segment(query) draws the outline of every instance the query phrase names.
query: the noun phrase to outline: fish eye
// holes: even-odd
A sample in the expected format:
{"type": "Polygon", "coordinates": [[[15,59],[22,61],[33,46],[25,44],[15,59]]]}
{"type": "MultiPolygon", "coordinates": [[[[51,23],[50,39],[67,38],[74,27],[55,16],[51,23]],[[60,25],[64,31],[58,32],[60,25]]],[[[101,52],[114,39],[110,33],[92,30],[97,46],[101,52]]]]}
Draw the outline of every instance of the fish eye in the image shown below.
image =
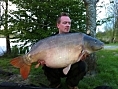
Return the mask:
{"type": "Polygon", "coordinates": [[[97,40],[95,40],[95,43],[97,43],[97,40]]]}

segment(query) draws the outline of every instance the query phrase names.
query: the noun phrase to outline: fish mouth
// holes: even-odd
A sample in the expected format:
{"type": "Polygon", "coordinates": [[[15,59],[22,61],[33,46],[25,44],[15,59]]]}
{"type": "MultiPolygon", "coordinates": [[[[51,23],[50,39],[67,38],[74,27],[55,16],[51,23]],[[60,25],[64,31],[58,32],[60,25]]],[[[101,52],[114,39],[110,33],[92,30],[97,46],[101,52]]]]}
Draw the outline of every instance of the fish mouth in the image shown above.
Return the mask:
{"type": "Polygon", "coordinates": [[[104,49],[104,46],[102,46],[101,49],[104,49]]]}
{"type": "Polygon", "coordinates": [[[104,44],[102,44],[101,47],[100,47],[96,50],[104,49],[104,44]]]}
{"type": "Polygon", "coordinates": [[[91,47],[85,50],[84,50],[87,54],[91,54],[91,53],[95,52],[104,48],[104,46],[100,46],[99,48],[99,46],[97,47],[91,46],[91,47]]]}
{"type": "Polygon", "coordinates": [[[92,53],[93,51],[97,51],[103,49],[104,47],[104,45],[100,46],[99,48],[99,46],[97,47],[91,46],[92,51],[91,49],[92,53]]]}

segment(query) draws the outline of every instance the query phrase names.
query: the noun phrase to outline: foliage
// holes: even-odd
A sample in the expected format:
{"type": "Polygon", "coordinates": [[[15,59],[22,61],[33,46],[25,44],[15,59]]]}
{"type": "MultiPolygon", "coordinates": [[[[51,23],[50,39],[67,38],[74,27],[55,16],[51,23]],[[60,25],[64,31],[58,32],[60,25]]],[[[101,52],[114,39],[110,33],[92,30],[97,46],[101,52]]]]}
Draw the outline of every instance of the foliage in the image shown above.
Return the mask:
{"type": "MultiPolygon", "coordinates": [[[[97,20],[98,23],[96,24],[100,24],[98,25],[105,23],[106,23],[105,26],[105,34],[106,34],[108,38],[107,39],[109,39],[109,42],[116,43],[114,42],[118,42],[117,38],[118,40],[118,28],[117,30],[118,26],[118,14],[117,16],[118,12],[118,7],[117,0],[110,0],[108,4],[106,4],[106,18],[102,19],[104,20],[98,21],[97,20]]],[[[106,36],[105,38],[106,40],[106,36]]]]}
{"type": "Polygon", "coordinates": [[[34,43],[37,41],[57,32],[56,25],[56,19],[58,15],[61,12],[67,12],[69,13],[71,18],[72,18],[72,31],[80,31],[84,32],[85,30],[85,8],[83,2],[80,0],[68,0],[70,1],[64,0],[29,0],[9,0],[13,3],[17,5],[18,10],[16,11],[11,11],[9,15],[9,31],[7,32],[0,32],[4,34],[6,33],[10,33],[13,37],[13,39],[17,39],[15,38],[19,39],[17,40],[23,42],[25,39],[25,45],[30,42],[33,44],[34,43]]]}
{"type": "Polygon", "coordinates": [[[106,43],[117,43],[118,42],[117,38],[118,38],[117,34],[115,34],[115,39],[114,36],[114,30],[113,29],[110,29],[106,30],[103,32],[99,32],[101,31],[97,32],[96,37],[100,39],[102,41],[106,43]]]}
{"type": "Polygon", "coordinates": [[[101,26],[103,24],[110,22],[113,18],[113,16],[109,16],[109,17],[101,19],[102,20],[97,20],[96,24],[98,25],[96,26],[101,26]]]}
{"type": "Polygon", "coordinates": [[[106,30],[105,32],[101,32],[99,31],[96,35],[96,37],[105,43],[110,43],[111,37],[111,31],[113,30],[106,30]]]}
{"type": "Polygon", "coordinates": [[[29,51],[29,47],[27,46],[23,47],[23,46],[20,47],[16,45],[14,46],[13,46],[11,50],[11,54],[14,54],[14,56],[27,53],[29,51]]]}

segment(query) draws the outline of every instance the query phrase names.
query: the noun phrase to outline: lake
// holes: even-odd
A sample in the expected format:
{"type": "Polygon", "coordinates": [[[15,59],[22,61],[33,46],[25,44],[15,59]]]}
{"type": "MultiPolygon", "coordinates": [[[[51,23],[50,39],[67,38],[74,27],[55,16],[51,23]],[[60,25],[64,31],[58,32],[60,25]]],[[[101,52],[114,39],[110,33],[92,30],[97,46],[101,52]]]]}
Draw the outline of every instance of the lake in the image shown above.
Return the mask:
{"type": "MultiPolygon", "coordinates": [[[[0,38],[0,55],[2,55],[6,50],[6,38],[0,38]]],[[[17,43],[10,43],[10,45],[11,47],[16,45],[23,44],[23,42],[19,42],[17,43]]],[[[12,40],[11,40],[9,41],[14,41],[12,40]]]]}
{"type": "Polygon", "coordinates": [[[6,38],[0,38],[0,54],[1,54],[6,51],[6,38]]]}

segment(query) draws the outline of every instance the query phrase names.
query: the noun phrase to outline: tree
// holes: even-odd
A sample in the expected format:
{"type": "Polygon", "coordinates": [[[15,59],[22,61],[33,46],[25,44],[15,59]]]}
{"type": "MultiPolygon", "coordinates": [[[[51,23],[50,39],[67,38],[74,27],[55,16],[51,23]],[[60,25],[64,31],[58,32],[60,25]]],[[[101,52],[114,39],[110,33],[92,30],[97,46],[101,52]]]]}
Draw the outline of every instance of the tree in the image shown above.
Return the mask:
{"type": "Polygon", "coordinates": [[[110,3],[112,3],[112,7],[113,9],[112,10],[114,19],[113,17],[113,30],[114,28],[113,32],[113,36],[112,41],[113,43],[118,42],[118,4],[117,0],[115,0],[110,3]]]}
{"type": "Polygon", "coordinates": [[[6,47],[7,51],[6,50],[7,54],[10,54],[11,52],[10,44],[10,40],[8,30],[8,14],[7,16],[8,12],[8,0],[5,0],[6,5],[5,14],[5,26],[4,26],[6,34],[5,36],[6,38],[6,45],[7,49],[6,47]]]}
{"type": "MultiPolygon", "coordinates": [[[[1,6],[2,6],[0,1],[0,28],[1,28],[1,23],[2,19],[1,18],[1,6]]],[[[1,30],[1,29],[0,29],[0,30],[1,30]]]]}
{"type": "Polygon", "coordinates": [[[4,33],[3,34],[6,38],[6,53],[9,54],[11,53],[10,42],[9,34],[8,27],[8,0],[3,0],[2,2],[6,3],[5,4],[5,6],[2,6],[6,8],[3,8],[5,13],[2,14],[1,12],[2,16],[1,17],[1,21],[2,21],[0,25],[2,25],[4,28],[4,30],[0,30],[4,33]]]}
{"type": "MultiPolygon", "coordinates": [[[[97,0],[83,0],[86,8],[86,28],[87,34],[91,35],[93,37],[97,36],[96,35],[96,3],[99,1],[97,0]]],[[[95,71],[96,65],[96,57],[95,53],[94,53],[90,55],[86,58],[85,62],[86,61],[88,65],[88,70],[90,74],[94,71],[95,71]]]]}
{"type": "MultiPolygon", "coordinates": [[[[118,29],[117,29],[118,28],[118,1],[117,0],[109,0],[109,3],[106,5],[106,12],[108,17],[109,17],[109,21],[107,20],[105,27],[106,30],[111,30],[111,34],[110,37],[111,37],[111,40],[109,40],[112,43],[118,42],[117,38],[118,39],[118,29]]],[[[107,32],[107,31],[106,32],[107,32]]]]}
{"type": "Polygon", "coordinates": [[[77,31],[85,32],[85,12],[85,8],[83,2],[78,0],[55,0],[38,0],[38,2],[37,4],[37,0],[10,0],[18,6],[18,11],[14,11],[10,14],[14,15],[10,18],[10,20],[13,25],[10,26],[11,32],[14,36],[14,38],[18,38],[20,41],[24,41],[25,39],[26,45],[28,42],[35,43],[37,41],[46,37],[49,36],[57,31],[56,28],[56,21],[57,15],[61,12],[68,12],[70,15],[72,19],[72,30],[77,31]]]}

